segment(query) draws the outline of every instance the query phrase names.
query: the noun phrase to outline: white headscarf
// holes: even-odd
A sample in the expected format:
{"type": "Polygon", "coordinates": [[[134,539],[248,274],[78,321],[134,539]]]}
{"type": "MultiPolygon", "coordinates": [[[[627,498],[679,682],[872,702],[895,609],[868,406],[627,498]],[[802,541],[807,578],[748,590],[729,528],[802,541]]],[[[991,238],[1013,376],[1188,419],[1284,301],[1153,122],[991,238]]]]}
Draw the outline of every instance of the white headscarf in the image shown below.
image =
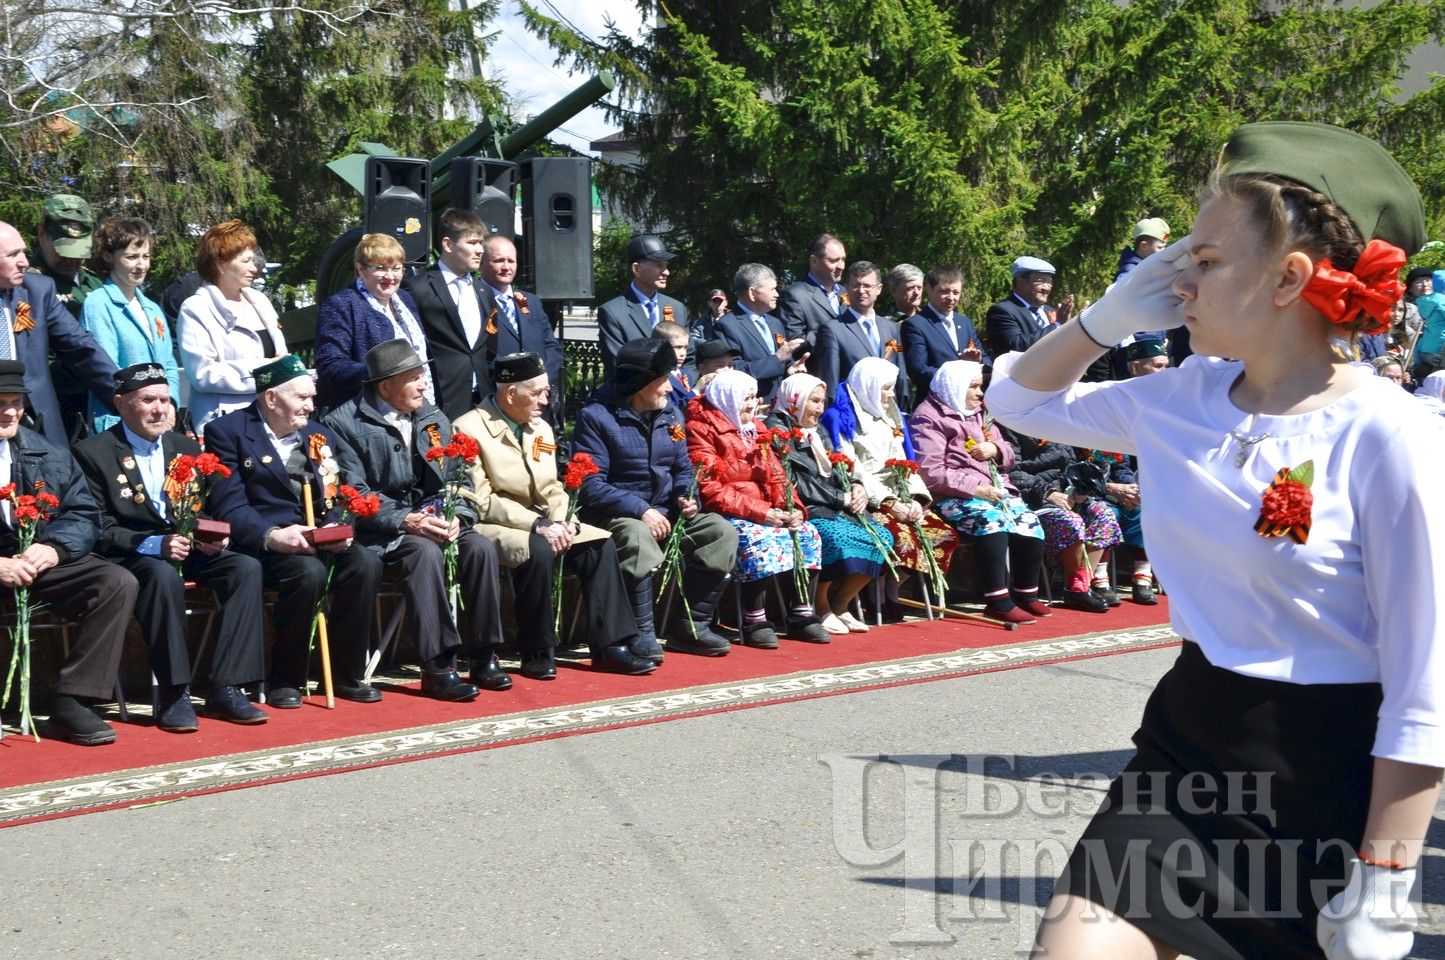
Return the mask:
{"type": "Polygon", "coordinates": [[[818,387],[826,387],[825,381],[804,372],[787,377],[779,385],[775,407],[789,415],[793,421],[794,426],[802,432],[807,443],[825,473],[828,468],[826,451],[819,436],[816,423],[811,427],[803,426],[801,420],[804,408],[809,398],[818,387]]]}
{"type": "Polygon", "coordinates": [[[968,360],[947,361],[938,368],[930,384],[930,395],[935,396],[945,405],[963,416],[971,416],[979,412],[977,407],[970,408],[968,404],[968,394],[971,384],[982,377],[982,366],[979,362],[968,360]]]}
{"type": "Polygon", "coordinates": [[[1438,370],[1426,376],[1417,389],[1415,396],[1445,401],[1445,370],[1438,370]]]}
{"type": "Polygon", "coordinates": [[[866,357],[858,362],[849,373],[846,381],[854,405],[874,417],[882,419],[888,417],[881,400],[882,388],[897,381],[898,368],[888,361],[877,357],[866,357]]]}
{"type": "Polygon", "coordinates": [[[725,368],[718,371],[704,389],[704,397],[716,407],[747,437],[756,437],[755,421],[751,418],[744,424],[741,418],[741,410],[749,394],[756,394],[757,384],[755,379],[742,371],[730,368],[725,368]]]}

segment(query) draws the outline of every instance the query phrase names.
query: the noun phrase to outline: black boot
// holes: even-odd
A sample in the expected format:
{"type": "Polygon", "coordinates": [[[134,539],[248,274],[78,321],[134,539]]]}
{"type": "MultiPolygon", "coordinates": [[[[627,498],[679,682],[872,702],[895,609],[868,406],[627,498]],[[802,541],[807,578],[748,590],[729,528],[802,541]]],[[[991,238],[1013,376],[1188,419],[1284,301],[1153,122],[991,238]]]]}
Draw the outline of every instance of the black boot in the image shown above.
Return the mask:
{"type": "Polygon", "coordinates": [[[673,600],[674,604],[666,634],[668,650],[705,656],[724,656],[732,649],[729,641],[712,630],[712,621],[718,603],[726,588],[729,575],[713,573],[704,569],[686,566],[684,572],[681,589],[673,600]]]}
{"type": "Polygon", "coordinates": [[[636,657],[660,665],[664,659],[664,653],[656,637],[654,622],[653,576],[650,574],[634,582],[628,581],[631,604],[639,635],[630,644],[630,652],[636,657]]]}
{"type": "Polygon", "coordinates": [[[789,595],[789,608],[787,616],[788,635],[793,639],[803,642],[825,644],[830,643],[831,637],[822,626],[820,619],[812,609],[817,580],[817,571],[809,571],[807,579],[806,596],[798,597],[799,587],[790,573],[785,594],[789,595]],[[794,608],[805,605],[813,612],[800,617],[794,612],[794,608]]]}

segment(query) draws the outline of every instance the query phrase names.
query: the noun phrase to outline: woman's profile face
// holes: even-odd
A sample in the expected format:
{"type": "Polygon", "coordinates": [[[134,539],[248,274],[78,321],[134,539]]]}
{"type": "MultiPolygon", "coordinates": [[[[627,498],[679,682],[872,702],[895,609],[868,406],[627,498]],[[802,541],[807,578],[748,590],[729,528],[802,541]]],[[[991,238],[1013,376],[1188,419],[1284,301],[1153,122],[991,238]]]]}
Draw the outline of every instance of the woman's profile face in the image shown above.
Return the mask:
{"type": "Polygon", "coordinates": [[[977,410],[983,401],[984,393],[982,376],[970,382],[967,392],[967,403],[970,409],[977,410]]]}
{"type": "Polygon", "coordinates": [[[253,249],[246,249],[219,267],[221,286],[226,287],[232,287],[237,289],[250,287],[259,274],[253,249]]]}
{"type": "Polygon", "coordinates": [[[894,404],[896,391],[896,383],[888,383],[882,388],[881,395],[881,404],[884,409],[887,409],[894,404]]]}
{"type": "Polygon", "coordinates": [[[746,396],[740,406],[739,415],[741,420],[746,421],[754,418],[757,408],[757,394],[754,388],[746,396]]]}
{"type": "MultiPolygon", "coordinates": [[[[1192,350],[1205,355],[1246,358],[1265,336],[1279,337],[1283,331],[1269,278],[1278,276],[1276,269],[1282,258],[1269,255],[1264,249],[1261,230],[1240,200],[1230,197],[1213,197],[1202,203],[1181,269],[1172,282],[1173,292],[1184,300],[1178,312],[1190,336],[1192,350]]],[[[1162,317],[1159,322],[1165,326],[1176,321],[1175,317],[1162,317]]]]}
{"type": "Polygon", "coordinates": [[[804,402],[799,421],[801,426],[810,428],[816,426],[826,406],[826,389],[824,385],[818,385],[804,402]]]}

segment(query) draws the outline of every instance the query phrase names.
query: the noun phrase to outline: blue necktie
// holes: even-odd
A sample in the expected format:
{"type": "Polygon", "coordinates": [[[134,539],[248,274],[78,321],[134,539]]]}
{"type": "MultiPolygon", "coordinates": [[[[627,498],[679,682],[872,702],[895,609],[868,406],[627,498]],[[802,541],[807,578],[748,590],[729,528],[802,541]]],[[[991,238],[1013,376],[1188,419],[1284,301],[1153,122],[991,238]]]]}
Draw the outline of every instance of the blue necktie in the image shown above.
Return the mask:
{"type": "MultiPolygon", "coordinates": [[[[10,290],[0,295],[0,321],[7,326],[12,326],[14,292],[10,290]]],[[[14,358],[11,346],[11,333],[7,330],[0,329],[0,359],[9,360],[14,358]]]]}
{"type": "Polygon", "coordinates": [[[873,350],[873,354],[877,357],[880,353],[880,345],[878,337],[871,318],[863,318],[862,321],[863,326],[873,350]]]}
{"type": "Polygon", "coordinates": [[[644,309],[648,317],[650,329],[658,324],[657,307],[656,300],[648,300],[643,302],[644,309]]]}
{"type": "Polygon", "coordinates": [[[515,312],[515,304],[511,295],[502,295],[502,312],[513,332],[520,338],[520,333],[517,322],[515,312]]]}
{"type": "Polygon", "coordinates": [[[752,320],[766,344],[768,352],[773,352],[776,348],[771,330],[761,316],[755,314],[752,320]]]}

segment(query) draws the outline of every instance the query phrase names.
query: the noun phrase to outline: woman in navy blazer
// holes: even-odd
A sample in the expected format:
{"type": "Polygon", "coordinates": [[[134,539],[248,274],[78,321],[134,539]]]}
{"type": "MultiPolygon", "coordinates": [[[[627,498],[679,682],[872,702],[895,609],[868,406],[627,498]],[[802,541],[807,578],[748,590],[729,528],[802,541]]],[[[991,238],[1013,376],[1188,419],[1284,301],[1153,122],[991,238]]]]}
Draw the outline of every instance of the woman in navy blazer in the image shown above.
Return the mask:
{"type": "MultiPolygon", "coordinates": [[[[400,287],[404,274],[404,250],[394,238],[380,233],[363,235],[353,258],[358,279],[353,285],[335,293],[322,304],[317,320],[315,356],[319,409],[330,410],[359,395],[365,378],[367,352],[378,344],[400,338],[407,340],[426,365],[429,355],[415,300],[400,287]]],[[[433,402],[430,370],[427,366],[428,400],[433,402]]]]}

